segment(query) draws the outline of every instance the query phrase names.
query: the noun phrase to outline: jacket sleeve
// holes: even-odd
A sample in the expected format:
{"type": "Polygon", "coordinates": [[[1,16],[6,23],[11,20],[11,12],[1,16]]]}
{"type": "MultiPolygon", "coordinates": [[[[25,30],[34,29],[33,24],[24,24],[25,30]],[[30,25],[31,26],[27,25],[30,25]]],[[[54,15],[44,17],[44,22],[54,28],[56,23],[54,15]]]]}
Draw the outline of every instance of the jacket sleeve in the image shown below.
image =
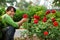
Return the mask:
{"type": "Polygon", "coordinates": [[[12,18],[10,16],[6,15],[4,19],[6,23],[7,23],[13,27],[15,28],[19,28],[18,24],[16,23],[18,22],[14,22],[12,18]]]}

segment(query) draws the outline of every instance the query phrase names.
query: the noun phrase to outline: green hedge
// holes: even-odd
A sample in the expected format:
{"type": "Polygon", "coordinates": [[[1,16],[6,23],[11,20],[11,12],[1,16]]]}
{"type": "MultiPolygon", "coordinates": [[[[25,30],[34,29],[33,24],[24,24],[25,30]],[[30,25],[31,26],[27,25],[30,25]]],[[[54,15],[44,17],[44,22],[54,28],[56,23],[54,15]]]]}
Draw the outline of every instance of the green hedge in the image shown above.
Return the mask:
{"type": "MultiPolygon", "coordinates": [[[[45,14],[46,10],[47,10],[46,7],[42,6],[29,6],[27,10],[23,10],[17,9],[16,13],[14,17],[14,21],[16,21],[16,22],[22,19],[22,15],[24,14],[28,14],[28,15],[30,19],[29,20],[31,20],[31,17],[35,14],[39,15],[40,16],[42,15],[39,13],[45,14]]],[[[0,27],[3,25],[1,21],[1,17],[4,13],[5,15],[5,8],[2,8],[1,6],[0,11],[0,27]]],[[[59,19],[60,15],[60,11],[57,11],[56,13],[57,19],[56,20],[60,21],[60,17],[59,19]]],[[[2,35],[3,34],[0,34],[0,38],[2,35]]],[[[29,22],[30,22],[31,21],[29,21],[29,22]]],[[[0,31],[0,33],[1,33],[1,32],[0,31]]]]}
{"type": "Polygon", "coordinates": [[[46,13],[44,12],[48,9],[46,7],[42,6],[29,6],[27,10],[22,10],[24,11],[17,9],[15,16],[14,17],[15,22],[16,21],[19,21],[22,17],[23,14],[28,14],[29,18],[31,18],[35,13],[36,15],[36,12],[42,11],[42,13],[46,13]]]}

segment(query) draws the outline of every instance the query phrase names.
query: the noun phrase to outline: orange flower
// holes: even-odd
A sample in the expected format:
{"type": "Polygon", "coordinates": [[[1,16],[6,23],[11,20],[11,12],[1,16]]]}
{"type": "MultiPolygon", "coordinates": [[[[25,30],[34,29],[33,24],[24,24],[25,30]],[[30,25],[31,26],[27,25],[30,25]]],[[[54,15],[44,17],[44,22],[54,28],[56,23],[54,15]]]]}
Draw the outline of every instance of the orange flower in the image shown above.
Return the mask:
{"type": "Polygon", "coordinates": [[[50,10],[47,10],[46,13],[46,15],[50,13],[50,10]]]}
{"type": "Polygon", "coordinates": [[[52,10],[52,13],[56,13],[56,10],[52,10]]]}
{"type": "Polygon", "coordinates": [[[28,18],[28,16],[29,15],[25,14],[24,13],[23,18],[28,18]]]}
{"type": "Polygon", "coordinates": [[[51,19],[53,23],[55,21],[57,20],[54,18],[51,19]]]}
{"type": "Polygon", "coordinates": [[[35,15],[34,14],[34,18],[39,20],[41,18],[39,16],[35,15]]]}
{"type": "Polygon", "coordinates": [[[47,20],[46,16],[45,16],[42,21],[44,22],[48,21],[47,20]]]}
{"type": "Polygon", "coordinates": [[[38,20],[36,18],[34,21],[34,24],[37,24],[38,22],[38,20]]]}
{"type": "Polygon", "coordinates": [[[54,26],[58,26],[58,22],[56,21],[54,21],[53,24],[54,26]]]}
{"type": "Polygon", "coordinates": [[[44,36],[47,36],[48,34],[48,32],[46,30],[44,33],[44,36]]]}

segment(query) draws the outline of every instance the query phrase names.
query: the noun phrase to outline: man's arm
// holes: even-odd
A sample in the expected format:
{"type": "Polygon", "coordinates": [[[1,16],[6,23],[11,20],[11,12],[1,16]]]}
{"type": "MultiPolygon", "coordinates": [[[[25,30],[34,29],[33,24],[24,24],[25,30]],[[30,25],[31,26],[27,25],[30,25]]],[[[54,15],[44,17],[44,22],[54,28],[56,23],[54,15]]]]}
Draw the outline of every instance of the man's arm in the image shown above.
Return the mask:
{"type": "Polygon", "coordinates": [[[27,18],[24,18],[18,22],[19,27],[20,26],[25,22],[27,21],[27,18]]]}
{"type": "Polygon", "coordinates": [[[15,28],[19,28],[19,27],[18,23],[14,22],[12,18],[10,16],[6,15],[4,17],[5,22],[15,28]]]}
{"type": "Polygon", "coordinates": [[[17,23],[13,21],[13,19],[9,16],[7,16],[9,15],[5,16],[5,22],[14,27],[14,28],[18,28],[23,24],[21,23],[28,21],[26,20],[28,19],[24,18],[18,22],[17,23]]]}

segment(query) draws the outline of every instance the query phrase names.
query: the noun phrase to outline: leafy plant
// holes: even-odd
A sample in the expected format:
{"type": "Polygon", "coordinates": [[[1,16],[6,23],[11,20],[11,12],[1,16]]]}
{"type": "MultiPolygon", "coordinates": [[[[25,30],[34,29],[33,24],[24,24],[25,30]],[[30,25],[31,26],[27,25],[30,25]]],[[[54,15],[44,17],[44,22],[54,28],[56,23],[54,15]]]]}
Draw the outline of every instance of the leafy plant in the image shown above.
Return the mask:
{"type": "MultiPolygon", "coordinates": [[[[29,30],[29,34],[32,35],[36,34],[36,36],[38,36],[38,37],[42,37],[43,39],[59,40],[60,37],[60,25],[59,25],[59,21],[55,19],[57,19],[57,16],[55,15],[56,14],[56,11],[55,12],[52,12],[50,11],[50,13],[46,15],[46,11],[45,14],[42,14],[42,16],[41,15],[40,16],[35,14],[35,13],[34,16],[32,17],[32,19],[31,19],[31,23],[26,22],[26,23],[23,23],[27,25],[23,25],[25,29],[26,28],[27,30],[29,30]],[[54,15],[54,16],[51,16],[50,14],[54,15]],[[42,17],[41,19],[38,18],[42,17]],[[50,15],[50,16],[49,15],[50,15]],[[49,17],[48,16],[49,16],[49,17]],[[27,23],[27,24],[26,23],[27,23]],[[27,26],[28,25],[28,26],[27,26]],[[28,28],[27,28],[28,27],[28,28]]],[[[48,10],[47,10],[48,11],[48,10]]],[[[52,11],[53,11],[53,10],[52,11]]]]}

